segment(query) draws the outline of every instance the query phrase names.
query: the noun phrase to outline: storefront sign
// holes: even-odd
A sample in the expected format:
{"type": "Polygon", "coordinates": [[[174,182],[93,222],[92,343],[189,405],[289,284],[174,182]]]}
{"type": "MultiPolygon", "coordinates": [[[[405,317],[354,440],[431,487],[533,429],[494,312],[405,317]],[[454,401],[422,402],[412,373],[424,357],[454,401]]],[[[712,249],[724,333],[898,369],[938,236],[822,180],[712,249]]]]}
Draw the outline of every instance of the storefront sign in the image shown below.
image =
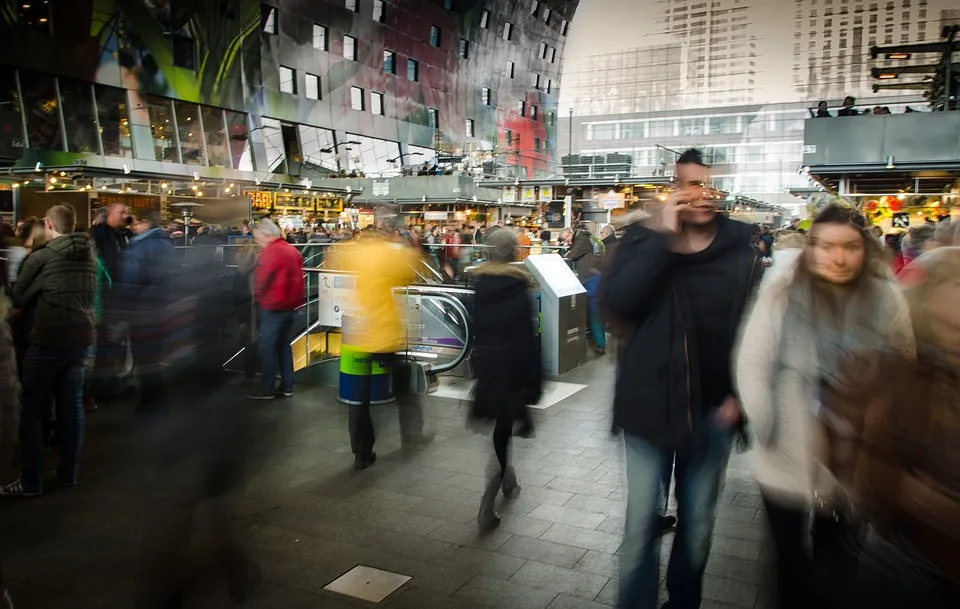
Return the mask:
{"type": "Polygon", "coordinates": [[[502,199],[504,203],[511,203],[516,202],[517,198],[517,190],[515,186],[511,186],[503,189],[503,195],[502,199]]]}
{"type": "Polygon", "coordinates": [[[526,203],[532,203],[536,201],[536,189],[533,187],[522,187],[521,202],[526,203]]]}
{"type": "Polygon", "coordinates": [[[343,203],[341,199],[332,199],[318,198],[316,201],[316,207],[317,211],[335,212],[340,213],[343,209],[343,203]]]}
{"type": "Polygon", "coordinates": [[[247,194],[250,196],[252,209],[257,210],[269,211],[272,207],[273,201],[273,193],[269,191],[252,191],[247,194]]]}
{"type": "Polygon", "coordinates": [[[600,198],[600,208],[608,210],[624,208],[624,195],[615,191],[610,190],[600,198]]]}
{"type": "Polygon", "coordinates": [[[390,189],[389,181],[385,180],[374,180],[372,186],[372,190],[373,196],[385,196],[389,195],[390,189]]]}
{"type": "Polygon", "coordinates": [[[539,186],[539,201],[544,202],[553,200],[553,186],[539,186]]]}
{"type": "Polygon", "coordinates": [[[94,206],[103,207],[108,207],[115,204],[122,205],[132,209],[149,209],[160,210],[160,201],[159,197],[146,195],[132,195],[101,193],[98,198],[98,203],[94,206]]]}
{"type": "Polygon", "coordinates": [[[281,207],[307,209],[313,208],[314,201],[312,196],[308,195],[302,195],[290,193],[276,193],[275,198],[275,207],[281,207]]]}
{"type": "Polygon", "coordinates": [[[444,211],[425,211],[424,214],[424,221],[446,221],[448,218],[448,212],[444,211]]]}

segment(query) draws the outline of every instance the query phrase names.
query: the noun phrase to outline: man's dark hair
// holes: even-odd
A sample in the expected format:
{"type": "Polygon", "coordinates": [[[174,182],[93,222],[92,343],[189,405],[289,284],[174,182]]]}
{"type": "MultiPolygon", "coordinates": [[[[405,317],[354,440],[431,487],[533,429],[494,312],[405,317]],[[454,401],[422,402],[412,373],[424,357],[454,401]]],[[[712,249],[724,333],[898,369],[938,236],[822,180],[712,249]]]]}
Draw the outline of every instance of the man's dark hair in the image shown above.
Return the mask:
{"type": "Polygon", "coordinates": [[[702,154],[699,149],[691,148],[683,152],[677,160],[677,165],[690,164],[696,164],[705,167],[709,166],[704,162],[702,154]]]}
{"type": "Polygon", "coordinates": [[[160,212],[154,209],[142,209],[137,215],[138,221],[147,223],[152,228],[157,228],[161,226],[162,222],[162,218],[160,212]]]}

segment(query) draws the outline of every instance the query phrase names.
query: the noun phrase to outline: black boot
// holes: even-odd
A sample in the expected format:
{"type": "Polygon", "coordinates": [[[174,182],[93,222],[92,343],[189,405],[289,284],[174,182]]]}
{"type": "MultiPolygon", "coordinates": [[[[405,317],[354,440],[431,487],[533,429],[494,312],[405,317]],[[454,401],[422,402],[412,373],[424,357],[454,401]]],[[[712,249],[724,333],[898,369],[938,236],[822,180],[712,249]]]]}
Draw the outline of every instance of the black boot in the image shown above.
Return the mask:
{"type": "Polygon", "coordinates": [[[503,480],[499,473],[493,475],[489,478],[482,498],[480,507],[477,518],[477,523],[481,533],[488,533],[495,529],[500,523],[500,518],[495,509],[495,500],[501,488],[503,480]]]}
{"type": "Polygon", "coordinates": [[[502,483],[502,488],[504,496],[509,499],[515,498],[520,495],[521,488],[518,482],[515,470],[513,467],[508,467],[505,472],[502,483]]]}

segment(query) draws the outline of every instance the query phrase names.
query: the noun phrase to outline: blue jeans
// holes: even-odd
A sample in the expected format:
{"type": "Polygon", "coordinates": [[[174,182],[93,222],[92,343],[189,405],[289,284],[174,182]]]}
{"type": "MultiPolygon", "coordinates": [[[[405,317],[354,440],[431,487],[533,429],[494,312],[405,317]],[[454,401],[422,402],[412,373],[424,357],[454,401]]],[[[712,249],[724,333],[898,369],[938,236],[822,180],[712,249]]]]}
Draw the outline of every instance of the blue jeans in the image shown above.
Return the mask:
{"type": "Polygon", "coordinates": [[[622,550],[619,598],[620,609],[657,609],[659,583],[660,531],[658,519],[658,504],[665,503],[661,487],[671,464],[675,460],[676,495],[678,523],[667,571],[667,588],[670,600],[670,609],[696,609],[700,607],[703,575],[709,553],[719,491],[722,485],[732,444],[734,428],[721,429],[711,414],[702,422],[698,435],[676,452],[656,447],[636,436],[625,434],[628,493],[624,542],[622,550]]]}
{"type": "Polygon", "coordinates": [[[26,492],[43,492],[43,481],[44,421],[48,420],[50,401],[54,398],[56,410],[56,422],[59,444],[60,460],[56,475],[62,483],[72,484],[76,482],[79,457],[83,442],[84,428],[83,392],[86,362],[90,352],[90,347],[55,349],[31,345],[25,355],[22,374],[23,391],[20,433],[23,457],[22,470],[22,485],[26,492]]]}
{"type": "Polygon", "coordinates": [[[605,331],[603,322],[599,310],[599,301],[598,294],[601,278],[600,274],[592,274],[583,285],[587,292],[588,304],[588,322],[595,344],[598,349],[605,349],[605,331]]]}
{"type": "Polygon", "coordinates": [[[281,378],[280,391],[292,392],[294,385],[294,369],[292,349],[290,344],[294,319],[294,310],[269,310],[261,309],[259,321],[259,352],[261,367],[260,394],[265,395],[273,395],[276,390],[276,378],[278,366],[281,378]]]}

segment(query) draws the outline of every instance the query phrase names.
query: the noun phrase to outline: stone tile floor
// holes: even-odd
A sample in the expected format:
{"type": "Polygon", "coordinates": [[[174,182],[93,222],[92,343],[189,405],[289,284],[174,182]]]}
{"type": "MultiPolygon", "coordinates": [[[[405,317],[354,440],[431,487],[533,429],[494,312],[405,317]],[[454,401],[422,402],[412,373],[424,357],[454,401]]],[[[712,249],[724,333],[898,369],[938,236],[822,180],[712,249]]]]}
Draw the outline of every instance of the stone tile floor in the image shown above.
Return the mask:
{"type": "MultiPolygon", "coordinates": [[[[264,583],[246,607],[285,609],[371,607],[368,603],[322,589],[358,564],[411,576],[409,581],[377,606],[396,608],[600,609],[616,605],[618,557],[624,518],[625,488],[621,439],[609,434],[613,370],[610,359],[592,362],[562,377],[563,381],[588,384],[589,388],[547,409],[535,411],[536,438],[515,440],[513,457],[523,489],[520,498],[501,504],[502,525],[492,535],[478,536],[474,521],[491,450],[488,438],[465,428],[466,403],[428,396],[423,404],[427,430],[436,434],[432,443],[416,453],[401,451],[395,410],[380,408],[377,463],[365,472],[353,471],[346,427],[346,408],[335,402],[335,392],[327,388],[300,388],[294,400],[251,403],[238,399],[233,407],[266,409],[283,414],[257,452],[263,456],[231,501],[232,523],[263,570],[264,583]]],[[[109,404],[88,419],[88,437],[80,486],[35,500],[5,501],[0,506],[3,573],[20,609],[131,608],[145,525],[142,516],[166,507],[145,500],[137,490],[150,476],[124,455],[136,448],[138,419],[127,404],[109,404]]],[[[774,606],[763,575],[772,554],[765,537],[762,507],[742,454],[732,457],[721,499],[712,553],[704,583],[704,609],[763,608],[774,606]]],[[[221,585],[197,590],[188,607],[231,607],[221,585]]],[[[197,545],[202,545],[202,505],[197,518],[197,545]]],[[[664,555],[673,535],[664,537],[664,555]]]]}

